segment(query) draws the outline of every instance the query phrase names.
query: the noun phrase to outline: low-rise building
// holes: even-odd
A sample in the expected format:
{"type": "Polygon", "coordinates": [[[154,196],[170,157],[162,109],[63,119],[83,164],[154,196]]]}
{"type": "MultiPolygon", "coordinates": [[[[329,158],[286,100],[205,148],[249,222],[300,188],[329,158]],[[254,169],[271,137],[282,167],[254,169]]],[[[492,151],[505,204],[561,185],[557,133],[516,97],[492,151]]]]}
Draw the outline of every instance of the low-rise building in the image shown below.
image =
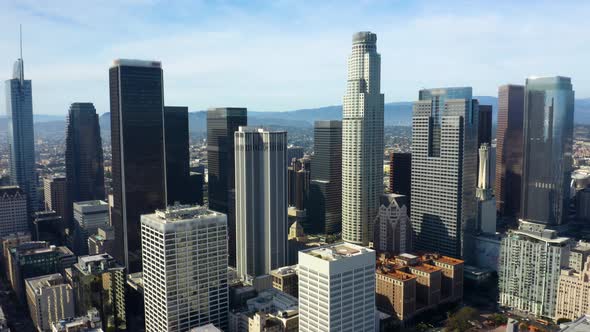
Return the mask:
{"type": "Polygon", "coordinates": [[[464,264],[462,260],[436,254],[427,254],[419,256],[405,253],[391,258],[383,256],[377,261],[376,280],[376,298],[377,308],[384,313],[396,316],[398,320],[405,321],[424,311],[434,308],[439,304],[446,303],[459,302],[463,296],[463,274],[464,264]]]}
{"type": "Polygon", "coordinates": [[[570,268],[566,269],[562,269],[559,278],[555,316],[555,319],[564,318],[574,320],[581,316],[586,314],[590,315],[590,257],[587,257],[583,270],[577,271],[570,268]]]}
{"type": "Polygon", "coordinates": [[[114,232],[114,228],[111,226],[102,226],[97,229],[95,234],[92,234],[88,239],[88,251],[89,255],[95,255],[107,253],[112,251],[115,239],[114,232]]]}
{"type": "MultiPolygon", "coordinates": [[[[256,296],[245,301],[245,305],[233,309],[229,315],[229,331],[233,332],[250,331],[263,332],[265,327],[273,331],[289,332],[298,330],[298,302],[297,298],[273,288],[260,291],[256,296]]],[[[244,289],[251,293],[250,288],[246,286],[244,289]]]]}
{"type": "Polygon", "coordinates": [[[297,275],[296,266],[287,266],[271,271],[272,282],[272,286],[276,289],[293,296],[296,297],[298,296],[298,279],[297,275]]]}
{"type": "Polygon", "coordinates": [[[27,297],[27,301],[32,321],[39,331],[49,331],[52,324],[66,318],[74,317],[75,313],[74,297],[72,288],[69,284],[65,283],[61,274],[56,273],[38,277],[30,278],[25,280],[27,297]]]}

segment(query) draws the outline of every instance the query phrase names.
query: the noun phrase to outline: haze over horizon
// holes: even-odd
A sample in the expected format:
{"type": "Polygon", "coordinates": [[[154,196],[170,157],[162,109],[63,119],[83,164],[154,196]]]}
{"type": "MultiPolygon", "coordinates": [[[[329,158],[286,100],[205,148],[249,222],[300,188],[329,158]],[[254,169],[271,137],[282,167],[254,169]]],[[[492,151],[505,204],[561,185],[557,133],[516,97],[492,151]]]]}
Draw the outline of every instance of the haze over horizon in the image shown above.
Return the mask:
{"type": "MultiPolygon", "coordinates": [[[[218,106],[243,106],[256,111],[283,111],[341,104],[346,85],[346,60],[349,54],[352,34],[357,31],[370,30],[378,35],[377,47],[382,59],[382,88],[386,102],[415,101],[419,89],[424,87],[473,86],[475,96],[497,96],[497,86],[507,83],[522,84],[527,76],[563,75],[571,77],[577,98],[590,97],[590,70],[585,60],[590,52],[590,44],[586,43],[590,3],[540,1],[477,3],[458,1],[443,4],[433,1],[404,2],[400,1],[332,1],[320,4],[304,1],[250,2],[246,3],[181,1],[172,3],[153,0],[128,0],[115,3],[55,1],[45,4],[32,1],[7,1],[0,4],[0,79],[11,78],[13,62],[19,57],[18,40],[18,24],[23,23],[25,78],[33,80],[34,114],[65,115],[71,102],[92,101],[100,114],[108,111],[108,68],[114,58],[136,58],[162,61],[166,105],[187,105],[192,111],[218,106]]],[[[0,108],[5,109],[5,96],[0,99],[0,108]]]]}

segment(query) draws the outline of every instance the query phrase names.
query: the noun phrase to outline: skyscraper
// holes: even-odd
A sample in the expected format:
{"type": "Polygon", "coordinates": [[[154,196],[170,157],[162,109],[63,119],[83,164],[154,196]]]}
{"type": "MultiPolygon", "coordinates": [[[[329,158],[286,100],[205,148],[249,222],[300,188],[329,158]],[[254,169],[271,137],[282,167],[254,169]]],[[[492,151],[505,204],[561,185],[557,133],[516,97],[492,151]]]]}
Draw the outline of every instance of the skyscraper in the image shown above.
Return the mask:
{"type": "Polygon", "coordinates": [[[104,178],[103,151],[98,118],[96,111],[92,103],[73,103],[70,107],[67,120],[66,135],[66,175],[68,191],[68,211],[71,215],[71,206],[73,202],[93,200],[105,200],[105,195],[104,178]]]}
{"type": "Polygon", "coordinates": [[[27,198],[24,192],[17,186],[0,186],[0,237],[4,237],[10,234],[21,232],[28,232],[29,228],[27,210],[27,198]]]}
{"type": "Polygon", "coordinates": [[[37,192],[37,179],[35,163],[34,131],[33,118],[32,95],[32,87],[31,80],[25,80],[24,75],[24,63],[22,57],[22,39],[21,42],[21,56],[15,63],[13,69],[13,75],[11,79],[5,81],[6,95],[6,111],[8,123],[8,138],[10,162],[10,176],[11,184],[19,186],[24,191],[27,196],[27,207],[29,216],[38,209],[37,192]]]}
{"type": "Polygon", "coordinates": [[[127,271],[132,273],[141,270],[140,241],[140,214],[151,213],[157,209],[163,208],[166,204],[164,134],[163,75],[160,62],[150,61],[120,59],[115,61],[109,71],[110,81],[112,163],[113,206],[111,212],[116,239],[114,249],[111,255],[121,263],[125,264],[127,271]]]}
{"type": "Polygon", "coordinates": [[[342,148],[342,237],[344,241],[356,244],[367,245],[372,237],[372,223],[378,211],[379,205],[379,198],[383,191],[383,160],[384,144],[383,140],[384,114],[384,96],[380,91],[380,56],[377,52],[376,44],[377,38],[376,34],[369,32],[358,32],[353,35],[353,44],[352,53],[348,61],[348,77],[346,94],[343,101],[342,148]]]}
{"type": "Polygon", "coordinates": [[[269,273],[274,269],[287,265],[287,238],[288,232],[287,209],[287,133],[283,131],[269,131],[261,128],[241,127],[235,134],[236,206],[237,264],[238,274],[242,277],[250,276],[255,277],[269,273]]]}
{"type": "Polygon", "coordinates": [[[478,208],[478,219],[477,231],[490,234],[495,234],[496,230],[496,208],[495,199],[490,185],[491,155],[489,143],[483,143],[479,148],[478,182],[476,192],[478,208]]]}
{"type": "Polygon", "coordinates": [[[226,331],[229,306],[227,277],[227,225],[226,216],[199,206],[179,205],[181,206],[170,206],[165,210],[159,210],[154,213],[142,215],[142,254],[144,258],[143,280],[146,312],[146,331],[188,331],[192,328],[211,323],[226,331]]]}
{"type": "Polygon", "coordinates": [[[217,108],[208,110],[207,115],[207,147],[208,169],[208,200],[210,209],[216,211],[226,214],[228,218],[229,244],[229,265],[236,266],[236,220],[234,211],[235,207],[235,203],[232,192],[235,186],[234,149],[234,133],[238,130],[239,126],[247,126],[247,108],[217,108]]]}
{"type": "Polygon", "coordinates": [[[415,102],[413,108],[412,146],[411,219],[415,237],[414,246],[416,250],[434,252],[453,257],[461,257],[471,249],[464,247],[465,232],[475,225],[476,215],[475,191],[477,178],[477,137],[478,101],[472,99],[472,89],[468,87],[421,90],[419,94],[419,101],[415,102]]]}
{"type": "MultiPolygon", "coordinates": [[[[390,179],[389,188],[391,193],[407,196],[409,205],[409,203],[411,196],[411,165],[412,159],[411,153],[394,152],[390,154],[390,179]]],[[[410,208],[408,205],[408,213],[410,208]]]]}
{"type": "Polygon", "coordinates": [[[190,161],[189,138],[188,107],[179,107],[165,106],[164,111],[165,142],[166,170],[167,201],[168,205],[172,205],[176,202],[184,204],[190,203],[189,192],[189,178],[190,174],[189,165],[190,161]]]}
{"type": "Polygon", "coordinates": [[[521,215],[522,219],[533,222],[549,225],[560,225],[567,222],[572,164],[574,94],[570,78],[557,76],[557,77],[530,78],[526,79],[525,94],[524,133],[524,146],[521,215]]]}
{"type": "Polygon", "coordinates": [[[503,216],[517,217],[520,211],[522,167],[523,157],[523,127],[524,105],[524,86],[516,85],[504,85],[499,87],[498,92],[498,119],[496,139],[497,139],[496,152],[496,174],[494,191],[497,202],[497,211],[503,216]]]}
{"type": "Polygon", "coordinates": [[[108,205],[105,201],[95,200],[93,201],[73,202],[74,228],[74,240],[73,251],[79,256],[88,254],[88,239],[91,235],[95,234],[100,227],[104,227],[109,225],[108,205]]]}
{"type": "Polygon", "coordinates": [[[62,219],[65,227],[69,226],[69,217],[71,212],[68,208],[67,183],[65,177],[55,175],[43,179],[44,197],[46,211],[55,211],[62,219]]]}
{"type": "Polygon", "coordinates": [[[311,177],[308,222],[312,231],[327,234],[334,234],[340,232],[342,227],[342,121],[329,120],[327,121],[316,121],[314,127],[314,153],[311,163],[311,177]]]}
{"type": "Polygon", "coordinates": [[[478,120],[478,142],[477,144],[478,148],[485,143],[491,145],[492,141],[492,105],[479,105],[478,120]]]}
{"type": "Polygon", "coordinates": [[[373,250],[363,247],[346,243],[338,243],[322,247],[299,251],[299,331],[303,332],[322,331],[375,331],[375,286],[376,282],[375,271],[376,254],[373,250]]]}

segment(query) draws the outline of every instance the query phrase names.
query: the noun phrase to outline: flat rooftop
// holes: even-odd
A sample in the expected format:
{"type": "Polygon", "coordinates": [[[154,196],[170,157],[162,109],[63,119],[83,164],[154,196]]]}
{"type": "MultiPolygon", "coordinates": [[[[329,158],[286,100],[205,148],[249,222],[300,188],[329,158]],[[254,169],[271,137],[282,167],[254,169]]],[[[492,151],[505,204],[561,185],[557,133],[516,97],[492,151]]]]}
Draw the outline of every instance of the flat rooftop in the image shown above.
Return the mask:
{"type": "Polygon", "coordinates": [[[387,271],[379,269],[375,273],[390,277],[394,279],[402,281],[406,281],[417,278],[416,276],[402,271],[396,270],[395,269],[387,271]]]}
{"type": "Polygon", "coordinates": [[[74,202],[74,204],[81,206],[108,206],[108,205],[105,201],[99,200],[88,200],[90,201],[86,201],[74,202]]]}
{"type": "Polygon", "coordinates": [[[314,248],[302,251],[302,252],[327,261],[333,261],[350,257],[357,256],[374,251],[364,247],[342,242],[342,243],[333,244],[317,248],[314,248]]]}
{"type": "Polygon", "coordinates": [[[430,273],[431,273],[443,270],[442,269],[438,267],[428,264],[423,264],[425,263],[416,265],[412,266],[409,266],[409,268],[418,270],[423,272],[430,273]]]}
{"type": "Polygon", "coordinates": [[[457,259],[451,257],[445,256],[441,256],[438,258],[433,259],[433,261],[441,262],[442,263],[452,265],[456,265],[463,264],[464,262],[463,260],[457,259]]]}
{"type": "Polygon", "coordinates": [[[176,205],[172,206],[168,206],[165,210],[159,210],[155,211],[154,216],[158,219],[163,223],[170,223],[187,220],[194,219],[201,217],[206,216],[220,215],[220,213],[210,210],[206,206],[192,205],[176,205]]]}

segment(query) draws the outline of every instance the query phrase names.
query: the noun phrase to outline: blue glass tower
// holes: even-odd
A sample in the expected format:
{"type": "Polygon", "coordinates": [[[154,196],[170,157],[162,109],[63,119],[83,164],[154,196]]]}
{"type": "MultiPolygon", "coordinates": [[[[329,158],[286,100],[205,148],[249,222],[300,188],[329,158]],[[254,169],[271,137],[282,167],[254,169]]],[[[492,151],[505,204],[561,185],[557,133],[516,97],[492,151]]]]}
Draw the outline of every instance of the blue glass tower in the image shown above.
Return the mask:
{"type": "Polygon", "coordinates": [[[37,210],[37,182],[35,166],[34,136],[33,121],[32,96],[32,89],[31,80],[24,80],[24,66],[22,56],[14,63],[13,78],[5,81],[6,101],[6,110],[8,121],[8,139],[10,155],[10,180],[13,185],[17,185],[27,194],[27,207],[29,216],[37,210]]]}
{"type": "Polygon", "coordinates": [[[560,225],[566,223],[569,204],[569,185],[572,167],[573,122],[574,110],[574,94],[570,78],[557,76],[555,77],[527,78],[525,89],[524,138],[523,176],[522,187],[521,217],[528,221],[549,225],[560,225]]]}

